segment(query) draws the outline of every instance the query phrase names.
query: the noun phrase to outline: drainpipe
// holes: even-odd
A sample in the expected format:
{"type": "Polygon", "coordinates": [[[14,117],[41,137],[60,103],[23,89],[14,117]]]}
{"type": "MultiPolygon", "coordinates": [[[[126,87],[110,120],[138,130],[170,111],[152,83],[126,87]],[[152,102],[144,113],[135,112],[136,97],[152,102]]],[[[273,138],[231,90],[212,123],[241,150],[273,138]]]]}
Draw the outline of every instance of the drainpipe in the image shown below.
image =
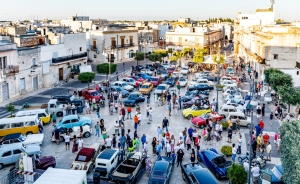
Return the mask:
{"type": "Polygon", "coordinates": [[[118,34],[117,37],[117,45],[116,52],[117,50],[116,55],[117,60],[115,61],[119,61],[118,52],[118,34]]]}

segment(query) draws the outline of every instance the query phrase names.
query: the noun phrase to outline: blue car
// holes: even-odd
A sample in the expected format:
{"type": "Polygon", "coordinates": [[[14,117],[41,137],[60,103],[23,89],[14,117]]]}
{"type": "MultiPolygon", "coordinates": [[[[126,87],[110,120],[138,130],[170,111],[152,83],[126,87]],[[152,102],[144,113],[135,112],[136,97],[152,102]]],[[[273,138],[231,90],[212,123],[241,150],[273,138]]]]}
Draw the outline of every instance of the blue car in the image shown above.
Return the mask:
{"type": "Polygon", "coordinates": [[[144,78],[142,79],[147,79],[147,80],[152,78],[152,77],[146,74],[142,73],[138,73],[137,76],[144,78]]]}
{"type": "MultiPolygon", "coordinates": [[[[284,172],[283,169],[282,165],[275,165],[273,169],[270,169],[271,175],[272,175],[271,178],[271,184],[284,184],[283,177],[284,172]]],[[[263,176],[264,178],[264,174],[263,171],[260,177],[260,181],[263,176]]],[[[267,175],[266,177],[268,177],[267,175]]]]}
{"type": "Polygon", "coordinates": [[[191,184],[217,184],[217,182],[209,171],[209,170],[205,168],[201,165],[198,163],[188,163],[190,164],[181,165],[181,170],[183,179],[186,183],[191,184]]]}
{"type": "Polygon", "coordinates": [[[168,184],[170,181],[171,172],[173,167],[173,159],[169,157],[163,156],[158,156],[151,171],[149,178],[148,184],[168,184]]]}
{"type": "Polygon", "coordinates": [[[171,77],[172,78],[168,78],[166,81],[166,85],[167,84],[172,87],[175,85],[175,78],[171,77]]]}
{"type": "Polygon", "coordinates": [[[64,117],[56,124],[56,128],[68,128],[68,129],[73,127],[76,126],[81,126],[90,125],[90,126],[92,125],[92,121],[91,118],[87,117],[80,117],[77,115],[69,115],[64,117]]]}
{"type": "Polygon", "coordinates": [[[227,178],[227,172],[228,168],[232,165],[232,162],[230,161],[226,161],[226,160],[223,156],[219,155],[217,151],[213,148],[212,148],[208,150],[204,150],[198,153],[197,158],[200,163],[202,161],[206,166],[216,177],[219,181],[222,178],[227,178]]]}
{"type": "Polygon", "coordinates": [[[139,102],[143,102],[145,101],[145,97],[140,93],[136,92],[132,93],[131,93],[125,101],[124,99],[124,103],[123,101],[124,106],[134,106],[139,102]]]}
{"type": "Polygon", "coordinates": [[[122,94],[122,98],[128,97],[130,93],[126,90],[125,90],[122,88],[118,86],[111,86],[109,90],[112,92],[116,91],[121,93],[122,94]]]}

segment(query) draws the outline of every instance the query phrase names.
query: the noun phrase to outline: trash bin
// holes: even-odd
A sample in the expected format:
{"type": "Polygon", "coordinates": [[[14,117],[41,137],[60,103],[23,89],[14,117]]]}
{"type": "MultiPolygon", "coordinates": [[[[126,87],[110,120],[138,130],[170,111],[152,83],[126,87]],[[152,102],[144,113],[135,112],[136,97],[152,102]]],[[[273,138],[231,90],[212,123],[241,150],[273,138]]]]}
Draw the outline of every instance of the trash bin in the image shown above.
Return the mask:
{"type": "Polygon", "coordinates": [[[100,184],[100,173],[98,172],[94,172],[93,175],[93,180],[94,184],[100,184]]]}
{"type": "Polygon", "coordinates": [[[236,122],[233,122],[232,129],[233,130],[237,130],[237,126],[236,122]]]}
{"type": "Polygon", "coordinates": [[[77,114],[83,113],[83,110],[84,106],[77,106],[77,114]]]}

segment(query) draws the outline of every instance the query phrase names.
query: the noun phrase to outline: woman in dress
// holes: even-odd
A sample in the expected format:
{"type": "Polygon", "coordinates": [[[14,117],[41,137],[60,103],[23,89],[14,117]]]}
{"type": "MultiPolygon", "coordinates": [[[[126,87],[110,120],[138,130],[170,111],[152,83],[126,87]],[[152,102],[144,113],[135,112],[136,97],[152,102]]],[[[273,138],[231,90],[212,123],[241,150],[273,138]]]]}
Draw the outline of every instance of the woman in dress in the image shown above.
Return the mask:
{"type": "Polygon", "coordinates": [[[172,135],[170,140],[171,150],[174,151],[175,140],[174,135],[172,135]]]}
{"type": "Polygon", "coordinates": [[[103,128],[103,131],[101,133],[104,140],[105,141],[107,137],[107,133],[105,128],[103,128]]]}
{"type": "Polygon", "coordinates": [[[195,163],[196,159],[195,154],[195,152],[194,148],[192,148],[191,157],[190,156],[191,163],[195,163]]]}
{"type": "Polygon", "coordinates": [[[153,154],[156,154],[156,149],[157,141],[156,137],[153,137],[152,143],[151,143],[153,151],[153,154]]]}
{"type": "Polygon", "coordinates": [[[262,116],[265,116],[265,104],[263,104],[262,109],[262,116]]]}
{"type": "Polygon", "coordinates": [[[78,141],[76,135],[74,135],[73,138],[73,144],[72,153],[73,153],[78,151],[78,141]]]}
{"type": "Polygon", "coordinates": [[[150,156],[148,155],[146,160],[145,163],[146,161],[146,166],[147,176],[149,177],[151,171],[152,163],[150,156]]]}

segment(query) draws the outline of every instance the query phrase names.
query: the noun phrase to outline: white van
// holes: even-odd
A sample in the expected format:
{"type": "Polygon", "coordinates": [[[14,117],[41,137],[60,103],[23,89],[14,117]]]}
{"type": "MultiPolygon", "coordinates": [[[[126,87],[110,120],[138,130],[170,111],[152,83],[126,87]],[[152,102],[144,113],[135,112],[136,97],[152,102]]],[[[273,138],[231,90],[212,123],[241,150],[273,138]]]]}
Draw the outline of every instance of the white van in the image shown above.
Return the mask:
{"type": "Polygon", "coordinates": [[[230,117],[232,121],[232,122],[236,122],[237,117],[239,118],[240,122],[240,126],[248,126],[246,127],[251,128],[251,119],[250,117],[246,117],[243,112],[230,112],[227,117],[226,120],[228,121],[230,117]]]}
{"type": "Polygon", "coordinates": [[[32,110],[29,110],[19,111],[16,113],[16,117],[32,116],[37,116],[41,119],[43,123],[49,123],[51,119],[51,117],[46,111],[46,109],[36,109],[32,110]]]}
{"type": "Polygon", "coordinates": [[[108,178],[109,174],[117,167],[118,162],[119,150],[117,149],[106,149],[100,153],[96,159],[95,164],[95,172],[99,172],[101,178],[108,178]]]}
{"type": "Polygon", "coordinates": [[[225,118],[229,115],[230,112],[242,112],[238,110],[237,109],[237,108],[233,106],[224,104],[220,109],[218,113],[225,118]]]}

